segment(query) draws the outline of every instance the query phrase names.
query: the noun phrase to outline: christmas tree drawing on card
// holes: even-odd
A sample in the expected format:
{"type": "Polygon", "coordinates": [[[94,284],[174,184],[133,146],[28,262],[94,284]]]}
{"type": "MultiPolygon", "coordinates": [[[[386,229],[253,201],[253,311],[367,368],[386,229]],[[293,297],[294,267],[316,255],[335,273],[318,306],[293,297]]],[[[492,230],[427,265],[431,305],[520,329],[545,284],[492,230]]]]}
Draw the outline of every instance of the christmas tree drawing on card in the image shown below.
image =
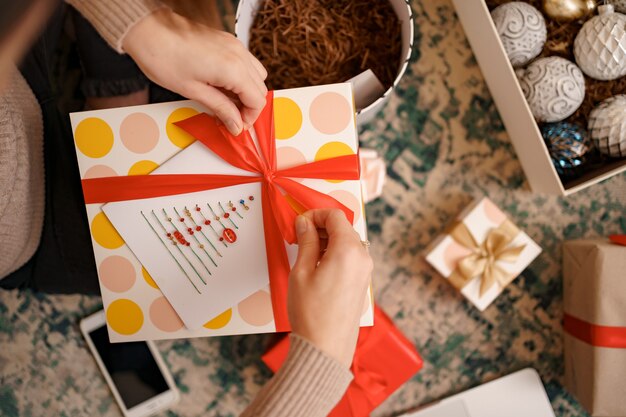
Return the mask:
{"type": "MultiPolygon", "coordinates": [[[[202,293],[203,288],[207,286],[207,281],[219,266],[218,262],[223,256],[217,246],[223,246],[222,251],[237,242],[239,227],[236,221],[245,219],[231,200],[226,203],[217,202],[217,212],[209,202],[204,209],[201,205],[197,204],[190,210],[186,205],[181,209],[174,207],[168,209],[152,210],[148,213],[143,211],[139,212],[146,223],[154,233],[156,239],[162,244],[187,280],[198,294],[202,293]]],[[[242,197],[238,203],[244,211],[248,211],[250,207],[242,197]]],[[[249,203],[254,201],[254,196],[248,196],[249,203]]]]}
{"type": "MultiPolygon", "coordinates": [[[[207,281],[213,274],[211,270],[219,267],[217,260],[224,257],[217,247],[222,245],[226,248],[236,243],[239,227],[235,221],[234,216],[241,220],[245,219],[231,200],[223,206],[221,202],[217,202],[218,212],[209,203],[205,203],[210,213],[205,215],[203,208],[198,204],[191,210],[186,206],[181,209],[174,207],[169,211],[165,208],[147,213],[141,211],[141,215],[154,234],[156,239],[164,245],[173,260],[198,294],[202,294],[203,284],[206,288],[207,281]]],[[[244,198],[238,200],[243,210],[250,210],[244,198]]],[[[249,196],[248,201],[254,201],[254,196],[249,196]]]]}

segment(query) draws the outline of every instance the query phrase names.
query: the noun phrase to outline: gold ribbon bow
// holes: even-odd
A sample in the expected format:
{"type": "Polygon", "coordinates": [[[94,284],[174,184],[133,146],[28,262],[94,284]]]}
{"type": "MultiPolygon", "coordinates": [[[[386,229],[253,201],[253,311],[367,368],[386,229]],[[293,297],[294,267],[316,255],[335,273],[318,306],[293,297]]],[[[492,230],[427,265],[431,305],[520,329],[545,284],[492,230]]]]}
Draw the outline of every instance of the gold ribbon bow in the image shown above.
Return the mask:
{"type": "Polygon", "coordinates": [[[509,247],[510,242],[521,232],[510,220],[506,220],[496,228],[491,229],[483,243],[479,245],[475,240],[466,225],[462,221],[455,224],[449,233],[456,242],[469,249],[472,253],[461,259],[449,278],[451,283],[460,290],[476,276],[482,275],[480,290],[480,297],[497,282],[503,287],[507,286],[518,274],[508,272],[499,266],[497,262],[515,263],[526,245],[509,247]]]}

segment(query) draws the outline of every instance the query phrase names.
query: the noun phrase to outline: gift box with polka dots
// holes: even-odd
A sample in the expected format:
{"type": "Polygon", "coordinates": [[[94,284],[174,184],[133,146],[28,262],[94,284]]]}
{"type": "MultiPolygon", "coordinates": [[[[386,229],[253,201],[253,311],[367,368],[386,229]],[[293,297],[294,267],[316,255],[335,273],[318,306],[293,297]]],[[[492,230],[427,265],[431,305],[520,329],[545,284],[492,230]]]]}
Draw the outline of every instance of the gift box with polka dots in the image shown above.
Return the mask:
{"type": "MultiPolygon", "coordinates": [[[[102,210],[102,204],[87,204],[86,207],[110,339],[115,342],[275,332],[269,286],[245,297],[215,317],[208,317],[201,329],[189,330],[183,323],[147,269],[143,267],[102,210]]],[[[72,124],[81,179],[104,177],[148,174],[194,142],[193,138],[172,123],[207,110],[191,100],[140,106],[74,113],[70,115],[72,124]]],[[[278,169],[315,161],[359,152],[352,93],[349,83],[332,85],[275,91],[273,100],[274,122],[278,169]]],[[[366,229],[360,181],[338,181],[307,179],[297,179],[304,184],[333,197],[355,212],[354,228],[366,240],[366,229]]],[[[362,317],[361,325],[371,325],[373,321],[372,295],[369,290],[362,317]]]]}

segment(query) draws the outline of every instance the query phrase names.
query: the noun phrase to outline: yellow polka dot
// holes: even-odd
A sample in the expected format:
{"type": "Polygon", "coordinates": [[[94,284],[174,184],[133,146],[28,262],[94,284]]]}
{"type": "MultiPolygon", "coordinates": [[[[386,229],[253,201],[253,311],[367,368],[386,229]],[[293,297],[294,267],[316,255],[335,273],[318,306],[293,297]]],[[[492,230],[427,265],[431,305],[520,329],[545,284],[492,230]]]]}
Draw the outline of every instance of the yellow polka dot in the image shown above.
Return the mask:
{"type": "MultiPolygon", "coordinates": [[[[332,158],[347,155],[353,155],[354,151],[346,144],[342,142],[333,141],[325,144],[318,150],[315,156],[315,161],[318,161],[332,158]]],[[[335,183],[339,183],[344,180],[327,180],[328,182],[335,183]]]]}
{"type": "Polygon", "coordinates": [[[91,224],[91,230],[94,240],[101,246],[108,249],[115,249],[123,245],[124,241],[104,213],[100,212],[94,218],[91,224]]]}
{"type": "Polygon", "coordinates": [[[286,193],[285,198],[286,200],[289,204],[298,214],[302,214],[307,211],[305,207],[304,207],[296,200],[292,197],[286,193]]]}
{"type": "Polygon", "coordinates": [[[152,161],[148,160],[141,160],[132,165],[128,172],[128,176],[137,175],[146,175],[148,174],[158,167],[158,164],[152,161]]]}
{"type": "Polygon", "coordinates": [[[173,124],[174,123],[186,119],[199,113],[197,110],[186,107],[185,107],[174,110],[169,116],[166,122],[166,133],[171,142],[176,146],[180,148],[185,148],[196,140],[192,136],[173,124]]]}
{"type": "Polygon", "coordinates": [[[232,309],[228,309],[219,315],[204,324],[203,327],[209,329],[213,329],[213,330],[222,328],[226,326],[230,321],[232,317],[232,309]]]}
{"type": "Polygon", "coordinates": [[[107,322],[111,329],[120,334],[127,335],[133,334],[140,330],[144,321],[144,317],[141,308],[133,301],[126,299],[119,299],[112,302],[109,306],[106,313],[107,322]]]}
{"type": "Polygon", "coordinates": [[[142,273],[143,277],[147,284],[156,289],[159,289],[158,285],[156,283],[146,269],[142,266],[142,273]]]}
{"type": "Polygon", "coordinates": [[[113,146],[114,140],[113,132],[109,125],[103,120],[99,118],[91,117],[83,120],[77,126],[74,134],[76,145],[81,152],[85,155],[92,158],[100,158],[109,153],[113,146]]]}
{"type": "Polygon", "coordinates": [[[298,105],[291,99],[284,97],[278,97],[273,99],[273,107],[275,130],[275,137],[282,140],[291,138],[299,131],[302,125],[302,112],[298,105]]]}

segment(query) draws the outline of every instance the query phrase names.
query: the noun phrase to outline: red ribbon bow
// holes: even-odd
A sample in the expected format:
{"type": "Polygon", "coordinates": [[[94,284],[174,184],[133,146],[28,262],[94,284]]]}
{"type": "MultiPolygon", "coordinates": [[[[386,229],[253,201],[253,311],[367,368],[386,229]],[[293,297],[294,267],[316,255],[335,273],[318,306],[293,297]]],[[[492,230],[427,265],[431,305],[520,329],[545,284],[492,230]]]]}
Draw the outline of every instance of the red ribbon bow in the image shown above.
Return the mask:
{"type": "Polygon", "coordinates": [[[344,211],[349,221],[353,222],[354,213],[335,199],[288,178],[309,178],[333,180],[359,180],[359,160],[356,154],[331,158],[281,170],[277,170],[273,114],[273,92],[267,94],[267,104],[254,125],[260,152],[256,147],[248,130],[237,136],[232,135],[212,117],[204,113],[199,114],[175,124],[191,135],[224,160],[233,166],[259,175],[255,176],[204,174],[166,174],[83,179],[82,184],[86,204],[131,200],[190,193],[256,182],[262,183],[262,207],[272,304],[277,331],[288,331],[290,327],[288,322],[286,305],[288,278],[290,267],[284,243],[296,243],[294,223],[297,213],[287,200],[281,189],[306,210],[317,208],[336,208],[344,211]]]}
{"type": "Polygon", "coordinates": [[[348,402],[352,416],[360,416],[369,415],[370,411],[385,400],[389,396],[387,379],[381,374],[373,370],[364,362],[363,358],[367,358],[370,348],[376,345],[382,337],[379,333],[373,332],[371,328],[362,328],[357,345],[351,369],[354,376],[354,378],[351,388],[347,391],[345,396],[348,402]]]}

